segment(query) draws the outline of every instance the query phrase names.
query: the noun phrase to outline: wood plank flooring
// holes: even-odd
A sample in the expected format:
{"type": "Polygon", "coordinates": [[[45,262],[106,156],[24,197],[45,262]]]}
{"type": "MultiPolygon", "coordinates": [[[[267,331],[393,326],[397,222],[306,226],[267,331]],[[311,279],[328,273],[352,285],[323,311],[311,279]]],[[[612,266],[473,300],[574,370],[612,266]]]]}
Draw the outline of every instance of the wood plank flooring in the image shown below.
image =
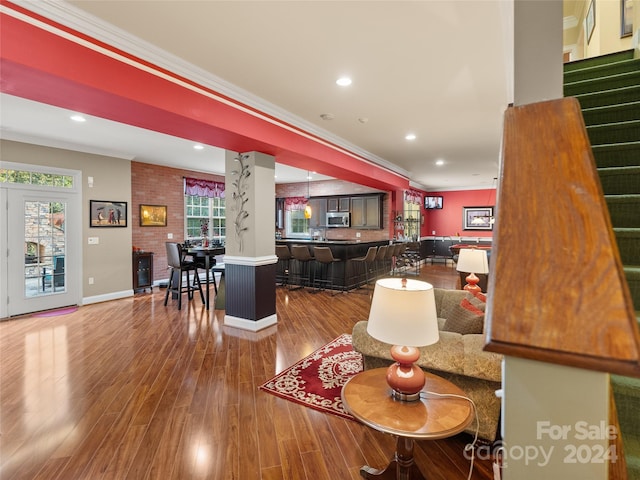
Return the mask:
{"type": "MultiPolygon", "coordinates": [[[[317,480],[358,479],[361,465],[383,468],[393,456],[395,439],[350,420],[313,411],[256,389],[261,383],[342,333],[350,333],[354,324],[368,316],[370,297],[364,290],[336,295],[277,289],[278,324],[256,334],[223,326],[224,311],[205,311],[199,299],[184,302],[181,312],[174,301],[163,307],[164,290],[138,294],[132,298],[84,306],[74,313],[53,317],[24,317],[0,322],[0,476],[1,480],[34,479],[164,479],[317,480]]],[[[430,480],[467,478],[469,464],[462,451],[471,438],[463,433],[448,440],[418,442],[415,454],[419,466],[430,480]]],[[[442,288],[457,288],[457,274],[451,266],[425,265],[420,277],[442,288]]],[[[477,461],[472,479],[491,479],[491,461],[477,461]]]]}

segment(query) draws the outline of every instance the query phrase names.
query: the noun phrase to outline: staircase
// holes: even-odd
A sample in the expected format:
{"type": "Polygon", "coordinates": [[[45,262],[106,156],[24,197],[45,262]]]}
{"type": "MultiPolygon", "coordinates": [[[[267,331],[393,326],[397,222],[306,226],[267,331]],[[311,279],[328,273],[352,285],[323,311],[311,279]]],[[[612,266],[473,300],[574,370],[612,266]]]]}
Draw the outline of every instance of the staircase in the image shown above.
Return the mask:
{"type": "MultiPolygon", "coordinates": [[[[640,58],[634,59],[634,50],[630,50],[564,64],[564,95],[577,98],[580,103],[612,223],[625,273],[639,322],[640,318],[640,58]]],[[[629,480],[640,480],[640,379],[612,375],[611,379],[622,436],[629,480]]]]}

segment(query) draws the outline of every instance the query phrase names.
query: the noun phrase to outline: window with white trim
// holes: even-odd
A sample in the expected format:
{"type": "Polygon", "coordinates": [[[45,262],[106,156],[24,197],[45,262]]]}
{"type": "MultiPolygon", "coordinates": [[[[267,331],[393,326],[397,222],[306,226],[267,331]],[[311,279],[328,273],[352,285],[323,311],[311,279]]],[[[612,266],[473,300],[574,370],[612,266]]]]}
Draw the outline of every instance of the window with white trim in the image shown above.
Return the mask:
{"type": "Polygon", "coordinates": [[[286,236],[289,238],[294,238],[309,237],[309,219],[305,218],[304,214],[304,210],[286,210],[286,236]]]}
{"type": "Polygon", "coordinates": [[[209,240],[219,241],[224,242],[226,235],[225,204],[225,199],[220,197],[215,197],[211,198],[207,197],[193,196],[185,195],[185,238],[191,240],[203,240],[202,225],[207,222],[207,236],[209,240]]]}

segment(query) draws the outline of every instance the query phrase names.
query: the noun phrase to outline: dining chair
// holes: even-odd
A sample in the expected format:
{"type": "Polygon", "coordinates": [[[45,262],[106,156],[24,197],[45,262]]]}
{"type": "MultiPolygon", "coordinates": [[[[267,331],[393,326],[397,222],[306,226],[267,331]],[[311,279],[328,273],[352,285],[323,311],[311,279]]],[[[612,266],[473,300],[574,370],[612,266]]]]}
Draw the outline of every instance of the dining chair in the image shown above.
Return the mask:
{"type": "Polygon", "coordinates": [[[173,293],[177,294],[178,300],[178,308],[180,311],[182,304],[182,293],[186,292],[189,300],[193,299],[193,294],[196,289],[196,285],[204,305],[205,301],[204,296],[197,270],[197,265],[192,261],[185,261],[182,247],[179,243],[171,242],[166,242],[167,262],[171,271],[169,283],[165,296],[164,305],[167,305],[169,294],[173,293]],[[183,273],[186,273],[186,287],[183,283],[183,273]],[[193,283],[191,283],[190,276],[193,272],[193,283]]]}

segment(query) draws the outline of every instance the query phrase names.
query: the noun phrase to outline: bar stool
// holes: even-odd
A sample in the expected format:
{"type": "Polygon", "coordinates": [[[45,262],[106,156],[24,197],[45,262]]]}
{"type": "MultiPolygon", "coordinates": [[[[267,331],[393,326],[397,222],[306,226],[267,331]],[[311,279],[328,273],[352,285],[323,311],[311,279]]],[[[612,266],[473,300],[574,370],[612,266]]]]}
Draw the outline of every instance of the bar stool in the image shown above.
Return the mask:
{"type": "Polygon", "coordinates": [[[375,268],[377,277],[384,275],[386,254],[389,246],[387,245],[383,245],[378,248],[375,260],[375,268]]]}
{"type": "Polygon", "coordinates": [[[316,274],[314,279],[314,283],[317,287],[319,292],[322,288],[317,285],[323,285],[333,290],[333,265],[341,260],[333,257],[332,250],[328,247],[314,247],[314,255],[317,269],[316,270],[316,274]]]}
{"type": "Polygon", "coordinates": [[[406,249],[406,243],[400,243],[396,244],[395,243],[396,249],[394,256],[394,262],[393,267],[392,274],[397,274],[404,265],[403,260],[403,256],[406,249]]]}
{"type": "Polygon", "coordinates": [[[291,254],[289,249],[287,245],[276,245],[276,255],[278,259],[276,269],[276,283],[286,286],[289,280],[290,266],[291,254]]]}
{"type": "Polygon", "coordinates": [[[304,288],[305,284],[310,287],[312,283],[311,278],[311,270],[310,265],[313,258],[310,253],[308,247],[304,245],[292,245],[291,248],[292,262],[291,266],[290,277],[295,284],[300,288],[304,288]]]}
{"type": "Polygon", "coordinates": [[[384,274],[385,276],[389,275],[393,275],[393,262],[396,249],[396,244],[387,245],[387,249],[384,260],[385,267],[384,274]]]}
{"type": "Polygon", "coordinates": [[[178,297],[178,309],[181,310],[182,300],[182,293],[187,292],[189,300],[193,299],[193,294],[196,289],[196,284],[200,293],[203,304],[205,303],[204,296],[197,270],[197,265],[191,261],[185,261],[181,245],[173,242],[166,242],[167,262],[171,270],[169,284],[165,295],[164,306],[167,305],[169,293],[175,293],[178,297]],[[186,272],[186,286],[183,286],[183,272],[186,272]],[[190,280],[190,272],[194,273],[193,286],[190,280]]]}
{"type": "Polygon", "coordinates": [[[350,260],[352,262],[357,266],[358,272],[358,289],[362,284],[362,278],[364,275],[365,283],[368,287],[369,281],[369,273],[375,274],[375,270],[374,265],[376,257],[378,247],[374,246],[368,248],[366,255],[362,257],[357,257],[350,260]]]}

